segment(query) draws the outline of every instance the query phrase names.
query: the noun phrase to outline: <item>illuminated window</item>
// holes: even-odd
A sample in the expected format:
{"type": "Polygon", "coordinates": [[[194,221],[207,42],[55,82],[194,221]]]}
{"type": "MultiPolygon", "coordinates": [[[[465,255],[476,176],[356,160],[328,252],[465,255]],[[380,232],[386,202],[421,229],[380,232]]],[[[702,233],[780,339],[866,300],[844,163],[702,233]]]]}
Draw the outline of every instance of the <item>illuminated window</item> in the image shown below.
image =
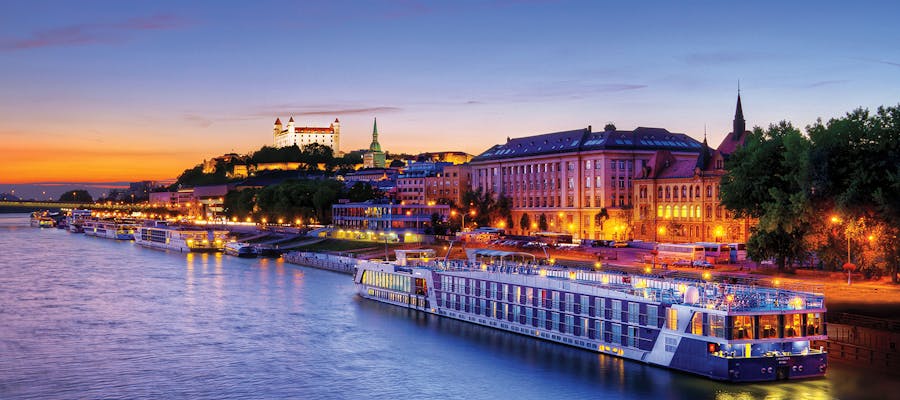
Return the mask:
{"type": "Polygon", "coordinates": [[[778,338],[778,315],[762,315],[759,317],[760,337],[761,339],[770,338],[778,338]]]}
{"type": "Polygon", "coordinates": [[[671,330],[677,330],[678,328],[677,314],[677,310],[673,308],[668,308],[667,311],[666,327],[671,330]]]}
{"type": "Polygon", "coordinates": [[[697,335],[703,335],[703,313],[695,312],[692,317],[691,324],[691,333],[697,335]]]}
{"type": "Polygon", "coordinates": [[[737,340],[748,339],[753,339],[754,337],[753,316],[733,316],[733,339],[737,340]]]}
{"type": "Polygon", "coordinates": [[[785,320],[784,333],[784,337],[788,338],[791,337],[799,337],[804,335],[803,329],[802,318],[802,314],[788,314],[784,316],[785,320]]]}

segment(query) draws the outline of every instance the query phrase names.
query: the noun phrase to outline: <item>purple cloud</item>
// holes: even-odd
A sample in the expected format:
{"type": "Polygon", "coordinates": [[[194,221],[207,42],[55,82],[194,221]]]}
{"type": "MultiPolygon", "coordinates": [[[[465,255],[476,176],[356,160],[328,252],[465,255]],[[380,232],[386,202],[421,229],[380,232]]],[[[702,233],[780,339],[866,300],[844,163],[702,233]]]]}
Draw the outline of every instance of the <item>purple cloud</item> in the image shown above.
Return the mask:
{"type": "Polygon", "coordinates": [[[30,37],[17,39],[0,39],[0,51],[12,51],[49,47],[76,46],[119,42],[128,39],[129,32],[174,29],[186,26],[187,22],[181,18],[170,14],[160,14],[143,17],[135,17],[118,23],[99,23],[81,24],[64,27],[33,32],[30,37]]]}

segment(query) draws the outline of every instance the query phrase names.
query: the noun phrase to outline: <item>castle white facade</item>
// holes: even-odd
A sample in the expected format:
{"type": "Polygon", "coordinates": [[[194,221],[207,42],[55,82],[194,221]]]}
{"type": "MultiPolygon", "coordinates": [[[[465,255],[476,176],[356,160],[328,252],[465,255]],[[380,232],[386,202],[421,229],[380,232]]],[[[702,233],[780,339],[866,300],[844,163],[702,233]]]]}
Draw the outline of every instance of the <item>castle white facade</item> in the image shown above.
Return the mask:
{"type": "Polygon", "coordinates": [[[340,123],[337,117],[329,127],[297,127],[292,116],[286,126],[282,125],[280,118],[276,119],[273,129],[274,141],[274,146],[279,148],[296,145],[302,149],[304,146],[315,143],[332,148],[334,155],[340,154],[340,123]]]}

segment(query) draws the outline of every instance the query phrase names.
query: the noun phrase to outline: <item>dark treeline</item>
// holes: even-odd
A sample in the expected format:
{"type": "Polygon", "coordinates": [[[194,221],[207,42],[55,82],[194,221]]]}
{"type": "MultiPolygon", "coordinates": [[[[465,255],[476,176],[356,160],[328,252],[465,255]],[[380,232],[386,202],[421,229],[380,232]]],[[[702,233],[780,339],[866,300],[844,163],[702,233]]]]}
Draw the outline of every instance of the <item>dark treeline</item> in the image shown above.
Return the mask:
{"type": "Polygon", "coordinates": [[[248,218],[259,223],[264,219],[270,223],[276,223],[280,220],[285,223],[294,223],[299,220],[303,225],[331,223],[331,206],[343,197],[354,202],[380,198],[381,194],[367,183],[359,182],[346,189],[342,183],[334,180],[291,180],[278,184],[259,189],[247,189],[229,192],[224,199],[224,211],[227,217],[243,221],[248,218]]]}

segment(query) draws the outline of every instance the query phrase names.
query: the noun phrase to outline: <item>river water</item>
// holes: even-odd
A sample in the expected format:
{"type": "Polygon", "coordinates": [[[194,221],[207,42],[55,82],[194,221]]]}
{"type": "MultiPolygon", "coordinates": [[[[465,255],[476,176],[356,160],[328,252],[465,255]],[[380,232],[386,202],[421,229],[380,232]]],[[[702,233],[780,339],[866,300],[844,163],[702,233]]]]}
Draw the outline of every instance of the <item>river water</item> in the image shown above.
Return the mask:
{"type": "Polygon", "coordinates": [[[145,249],[131,243],[95,238],[56,229],[30,228],[25,214],[0,214],[0,399],[112,398],[135,399],[187,398],[230,399],[269,398],[323,399],[392,398],[437,399],[582,399],[829,399],[888,398],[900,394],[900,385],[890,377],[833,364],[827,378],[809,381],[753,385],[731,385],[468,324],[413,312],[358,298],[350,276],[263,259],[239,259],[218,254],[184,254],[145,249]]]}

